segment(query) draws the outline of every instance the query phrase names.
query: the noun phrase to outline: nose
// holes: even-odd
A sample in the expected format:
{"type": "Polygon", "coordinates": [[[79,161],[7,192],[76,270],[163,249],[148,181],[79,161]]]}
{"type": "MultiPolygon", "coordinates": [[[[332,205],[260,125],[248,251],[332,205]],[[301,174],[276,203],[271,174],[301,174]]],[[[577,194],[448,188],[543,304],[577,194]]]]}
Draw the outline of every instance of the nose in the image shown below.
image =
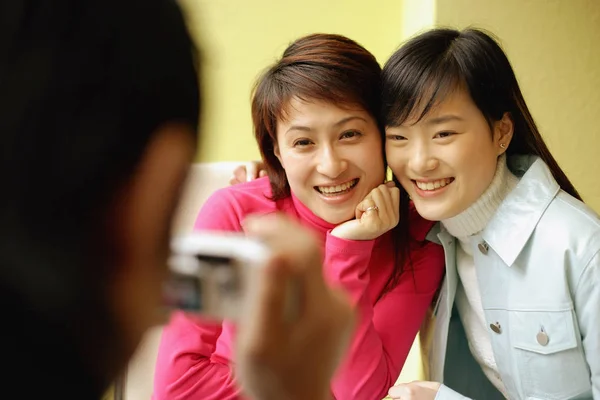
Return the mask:
{"type": "Polygon", "coordinates": [[[347,169],[348,165],[347,161],[344,158],[334,146],[324,146],[320,151],[318,155],[317,168],[316,167],[317,172],[323,175],[333,179],[339,176],[347,169]]]}
{"type": "Polygon", "coordinates": [[[411,149],[411,153],[409,161],[409,167],[415,174],[423,176],[428,172],[434,170],[438,167],[439,163],[438,159],[432,153],[430,148],[425,144],[420,144],[415,146],[411,149]]]}

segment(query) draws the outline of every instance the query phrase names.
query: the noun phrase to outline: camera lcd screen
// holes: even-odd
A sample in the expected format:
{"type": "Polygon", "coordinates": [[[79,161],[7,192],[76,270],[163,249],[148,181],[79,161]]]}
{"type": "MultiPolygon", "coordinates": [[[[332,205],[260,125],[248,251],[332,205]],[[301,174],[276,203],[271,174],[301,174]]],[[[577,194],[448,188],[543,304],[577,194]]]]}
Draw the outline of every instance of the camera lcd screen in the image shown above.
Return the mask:
{"type": "Polygon", "coordinates": [[[171,310],[177,309],[194,313],[200,313],[207,316],[222,318],[230,316],[237,308],[237,302],[241,289],[241,283],[240,270],[236,262],[232,258],[196,255],[199,267],[195,273],[187,273],[171,268],[170,276],[163,288],[164,306],[171,310]]]}

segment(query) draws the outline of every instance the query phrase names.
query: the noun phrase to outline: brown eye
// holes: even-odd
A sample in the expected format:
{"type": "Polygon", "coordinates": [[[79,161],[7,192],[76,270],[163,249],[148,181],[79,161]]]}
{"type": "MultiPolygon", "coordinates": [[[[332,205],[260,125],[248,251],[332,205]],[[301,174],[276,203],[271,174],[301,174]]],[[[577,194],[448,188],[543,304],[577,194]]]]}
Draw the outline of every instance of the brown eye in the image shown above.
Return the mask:
{"type": "Polygon", "coordinates": [[[341,139],[351,139],[359,137],[363,135],[359,132],[357,131],[346,131],[341,135],[341,139]]]}
{"type": "Polygon", "coordinates": [[[435,137],[440,138],[445,138],[450,137],[453,133],[454,132],[444,131],[436,134],[435,137]]]}
{"type": "Polygon", "coordinates": [[[311,141],[308,139],[298,139],[300,140],[296,140],[293,144],[294,147],[305,147],[311,144],[311,141]]]}
{"type": "Polygon", "coordinates": [[[390,135],[386,135],[386,139],[390,140],[391,141],[396,141],[407,140],[407,138],[403,136],[399,135],[395,135],[389,134],[390,135]]]}

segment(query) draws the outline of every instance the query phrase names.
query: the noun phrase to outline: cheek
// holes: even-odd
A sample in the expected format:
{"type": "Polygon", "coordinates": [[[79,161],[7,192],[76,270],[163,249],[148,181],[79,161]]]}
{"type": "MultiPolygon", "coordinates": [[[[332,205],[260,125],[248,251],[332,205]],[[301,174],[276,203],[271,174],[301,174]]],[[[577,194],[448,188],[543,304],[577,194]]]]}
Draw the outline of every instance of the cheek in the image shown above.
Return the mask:
{"type": "Polygon", "coordinates": [[[494,178],[497,166],[497,157],[493,150],[488,148],[489,147],[484,145],[479,147],[480,151],[475,152],[471,151],[465,154],[461,157],[455,159],[455,165],[457,165],[457,170],[462,176],[461,182],[463,190],[467,191],[475,198],[481,196],[489,186],[494,178]]]}
{"type": "Polygon", "coordinates": [[[406,174],[405,176],[404,170],[406,166],[406,161],[403,156],[403,152],[399,151],[396,149],[389,149],[389,146],[386,150],[386,155],[387,163],[392,172],[396,178],[400,180],[406,179],[406,174]]]}
{"type": "Polygon", "coordinates": [[[462,164],[464,169],[469,169],[473,172],[483,176],[487,176],[494,173],[497,163],[497,155],[496,150],[493,145],[490,144],[489,141],[475,143],[471,146],[462,146],[461,151],[456,153],[454,158],[456,163],[462,164]]]}
{"type": "Polygon", "coordinates": [[[309,164],[307,158],[300,155],[283,152],[280,158],[281,163],[284,168],[287,180],[292,189],[296,188],[307,180],[310,174],[309,164]]]}
{"type": "Polygon", "coordinates": [[[371,146],[368,148],[362,148],[357,150],[354,155],[354,159],[358,161],[357,165],[360,165],[362,170],[372,173],[374,178],[378,180],[383,180],[385,173],[385,169],[384,158],[379,144],[371,146]]]}

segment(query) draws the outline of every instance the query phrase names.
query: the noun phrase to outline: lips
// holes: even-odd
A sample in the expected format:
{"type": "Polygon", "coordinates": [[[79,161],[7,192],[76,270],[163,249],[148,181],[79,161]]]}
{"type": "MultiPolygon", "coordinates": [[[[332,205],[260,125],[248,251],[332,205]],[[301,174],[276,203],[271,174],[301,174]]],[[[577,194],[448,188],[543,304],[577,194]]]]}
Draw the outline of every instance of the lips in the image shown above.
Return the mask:
{"type": "Polygon", "coordinates": [[[325,196],[337,196],[345,193],[351,190],[355,187],[359,180],[358,178],[337,185],[323,186],[315,186],[315,190],[316,190],[321,194],[325,196]]]}

